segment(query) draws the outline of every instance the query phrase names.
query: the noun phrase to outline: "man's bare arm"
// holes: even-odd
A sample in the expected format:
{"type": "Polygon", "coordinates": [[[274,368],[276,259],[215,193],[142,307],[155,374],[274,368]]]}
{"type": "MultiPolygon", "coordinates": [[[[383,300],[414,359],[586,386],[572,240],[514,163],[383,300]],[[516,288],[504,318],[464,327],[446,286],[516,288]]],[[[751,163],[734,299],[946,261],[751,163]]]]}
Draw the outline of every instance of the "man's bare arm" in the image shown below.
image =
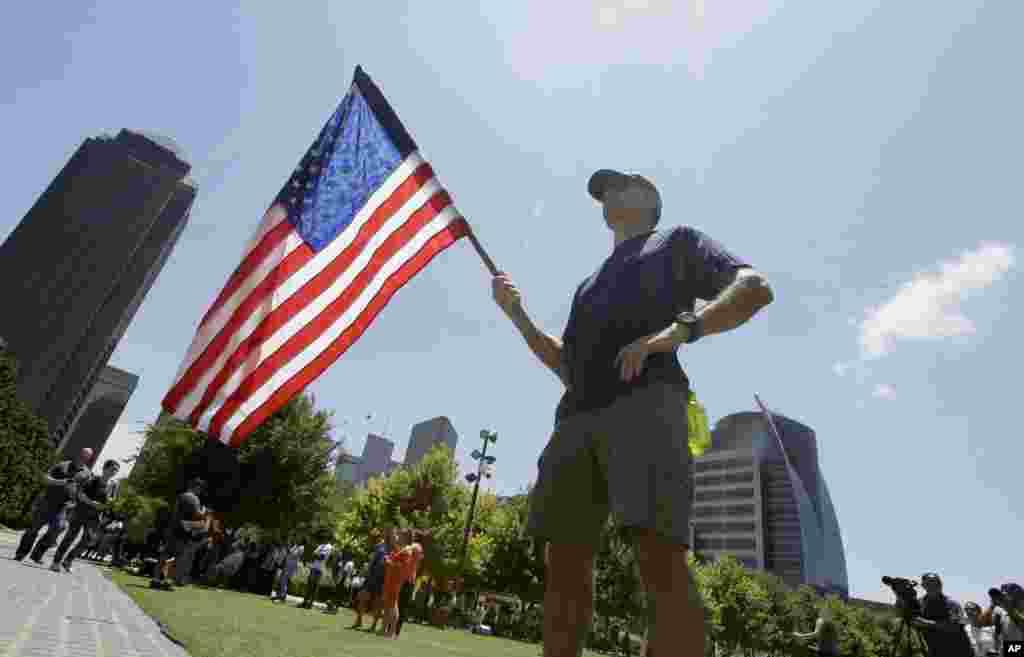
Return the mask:
{"type": "MultiPolygon", "coordinates": [[[[735,329],[750,320],[761,309],[773,301],[773,294],[769,285],[761,274],[750,268],[740,268],[736,273],[734,280],[713,300],[696,313],[701,319],[702,337],[735,329]]],[[[672,351],[688,340],[690,327],[679,323],[673,323],[666,330],[645,339],[651,351],[672,351]]]]}
{"type": "Polygon", "coordinates": [[[562,341],[556,337],[546,334],[537,327],[526,312],[522,304],[522,295],[506,273],[499,273],[493,280],[492,284],[494,300],[519,331],[536,357],[567,385],[568,378],[563,370],[562,359],[562,341]]]}
{"type": "Polygon", "coordinates": [[[565,383],[566,379],[563,370],[561,357],[563,345],[561,340],[540,330],[521,306],[518,310],[509,313],[509,317],[525,340],[529,348],[538,359],[565,383]]]}
{"type": "Polygon", "coordinates": [[[764,276],[752,268],[742,268],[737,271],[733,282],[717,297],[701,309],[697,314],[701,318],[702,332],[705,336],[729,331],[738,327],[750,320],[756,313],[773,301],[774,295],[764,276]]]}

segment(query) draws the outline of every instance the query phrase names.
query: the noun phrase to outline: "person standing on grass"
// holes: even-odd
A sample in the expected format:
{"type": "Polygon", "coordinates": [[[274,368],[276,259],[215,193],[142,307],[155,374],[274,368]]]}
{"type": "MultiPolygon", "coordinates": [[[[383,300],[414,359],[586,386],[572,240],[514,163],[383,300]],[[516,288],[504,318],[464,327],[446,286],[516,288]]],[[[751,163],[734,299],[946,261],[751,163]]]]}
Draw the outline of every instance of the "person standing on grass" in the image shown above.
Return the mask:
{"type": "Polygon", "coordinates": [[[380,616],[380,599],[383,591],[386,562],[393,541],[391,531],[386,529],[383,533],[383,540],[374,547],[366,578],[360,592],[356,610],[357,616],[352,628],[357,629],[361,627],[364,614],[370,613],[373,618],[371,630],[375,629],[380,616]]]}
{"type": "Polygon", "coordinates": [[[318,546],[314,552],[312,561],[310,563],[310,573],[307,582],[305,601],[299,607],[306,609],[312,609],[315,601],[326,564],[333,551],[333,545],[329,543],[325,543],[318,546]]]}
{"type": "Polygon", "coordinates": [[[412,610],[412,601],[419,564],[423,560],[424,553],[421,541],[421,533],[417,530],[406,530],[406,546],[405,551],[409,555],[403,566],[403,581],[398,600],[397,620],[394,631],[395,639],[399,636],[407,616],[412,610]]]}
{"type": "Polygon", "coordinates": [[[663,204],[656,186],[641,176],[601,169],[590,178],[587,191],[602,205],[604,222],[615,238],[612,254],[576,289],[566,329],[561,339],[540,332],[523,307],[521,294],[507,274],[501,273],[493,279],[494,300],[515,325],[535,355],[562,379],[567,388],[565,410],[538,462],[539,476],[531,497],[528,532],[550,542],[550,566],[545,595],[544,654],[548,657],[571,657],[577,653],[593,611],[589,600],[595,552],[607,514],[613,511],[631,531],[646,589],[656,599],[656,614],[648,643],[656,655],[704,656],[705,632],[703,605],[687,563],[692,492],[686,402],[690,383],[675,355],[680,346],[739,327],[774,299],[765,278],[699,230],[689,227],[657,230],[663,204]],[[710,302],[695,313],[697,299],[710,302]],[[638,436],[645,442],[642,451],[635,448],[638,436]]]}
{"type": "Polygon", "coordinates": [[[164,546],[157,565],[155,575],[149,584],[153,589],[173,590],[172,586],[165,581],[167,563],[174,559],[175,583],[179,586],[185,586],[189,581],[195,552],[208,531],[210,519],[202,505],[200,497],[206,489],[206,482],[200,478],[193,478],[189,482],[185,491],[179,495],[171,521],[166,530],[164,546]]]}
{"type": "Polygon", "coordinates": [[[405,550],[407,534],[394,532],[393,548],[386,561],[384,586],[382,596],[381,608],[384,618],[381,632],[382,636],[393,636],[396,628],[398,617],[398,600],[403,582],[406,564],[413,556],[405,550]]]}
{"type": "Polygon", "coordinates": [[[301,544],[292,544],[287,550],[279,578],[277,584],[276,594],[271,597],[271,601],[277,601],[286,602],[287,598],[288,588],[290,579],[295,575],[305,550],[305,546],[301,544]]]}

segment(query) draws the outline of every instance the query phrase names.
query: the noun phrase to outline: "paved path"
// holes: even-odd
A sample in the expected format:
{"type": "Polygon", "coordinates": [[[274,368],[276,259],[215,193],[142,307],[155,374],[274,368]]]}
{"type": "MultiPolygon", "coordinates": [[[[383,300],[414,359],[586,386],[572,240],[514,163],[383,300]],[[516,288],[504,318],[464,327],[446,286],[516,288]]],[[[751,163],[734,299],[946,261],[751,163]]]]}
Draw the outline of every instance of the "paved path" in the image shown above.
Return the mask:
{"type": "MultiPolygon", "coordinates": [[[[12,560],[18,535],[0,530],[0,582],[5,591],[0,607],[0,657],[189,657],[184,650],[162,634],[157,623],[145,615],[132,600],[103,575],[98,567],[85,562],[76,562],[72,574],[51,572],[27,559],[20,563],[12,560]]],[[[49,566],[52,549],[43,563],[49,566]]]]}

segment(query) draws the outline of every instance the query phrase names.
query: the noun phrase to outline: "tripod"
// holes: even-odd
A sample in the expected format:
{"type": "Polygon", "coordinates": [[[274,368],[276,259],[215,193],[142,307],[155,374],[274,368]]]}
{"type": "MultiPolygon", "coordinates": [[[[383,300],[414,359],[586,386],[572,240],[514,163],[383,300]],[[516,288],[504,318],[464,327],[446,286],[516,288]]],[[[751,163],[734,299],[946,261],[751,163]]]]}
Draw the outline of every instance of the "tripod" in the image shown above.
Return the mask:
{"type": "Polygon", "coordinates": [[[926,657],[930,654],[928,645],[918,628],[912,625],[913,614],[903,613],[897,626],[891,634],[891,649],[887,657],[914,657],[919,654],[926,657]]]}

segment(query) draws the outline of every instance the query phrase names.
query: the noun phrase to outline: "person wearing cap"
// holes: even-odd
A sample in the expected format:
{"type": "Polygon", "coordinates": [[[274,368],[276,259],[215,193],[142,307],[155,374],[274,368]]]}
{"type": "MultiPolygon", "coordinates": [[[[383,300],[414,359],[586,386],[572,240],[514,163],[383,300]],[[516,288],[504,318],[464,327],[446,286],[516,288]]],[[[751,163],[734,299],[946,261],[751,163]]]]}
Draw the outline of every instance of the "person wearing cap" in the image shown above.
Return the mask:
{"type": "Polygon", "coordinates": [[[67,526],[68,515],[78,502],[79,487],[91,476],[90,467],[93,460],[93,449],[83,447],[73,459],[57,463],[46,473],[42,474],[42,481],[48,489],[35,501],[30,525],[21,538],[14,557],[16,561],[21,561],[31,553],[31,559],[36,563],[41,565],[45,553],[56,544],[58,538],[67,526]],[[42,538],[36,542],[39,531],[46,525],[47,530],[42,538]]]}
{"type": "Polygon", "coordinates": [[[174,590],[165,580],[165,566],[170,559],[174,559],[175,572],[174,577],[176,586],[184,586],[189,582],[193,558],[200,541],[208,531],[210,520],[201,502],[200,497],[206,489],[205,481],[199,478],[190,480],[185,491],[178,496],[173,516],[165,536],[165,545],[156,568],[156,572],[150,584],[151,588],[167,590],[174,590]]]}
{"type": "Polygon", "coordinates": [[[990,591],[990,604],[980,615],[978,621],[979,626],[986,627],[993,627],[996,640],[996,650],[998,654],[1002,654],[1002,646],[1004,641],[1024,641],[1024,588],[1014,582],[1002,586],[997,590],[990,591]]]}
{"type": "Polygon", "coordinates": [[[91,475],[81,488],[77,505],[71,513],[69,526],[55,554],[50,570],[60,573],[61,567],[70,574],[72,563],[85,549],[100,530],[100,514],[115,494],[113,478],[119,471],[121,465],[115,460],[109,459],[104,464],[100,475],[91,475]],[[82,536],[77,545],[72,546],[81,533],[82,536]]]}
{"type": "Polygon", "coordinates": [[[615,240],[611,255],[575,291],[567,325],[561,338],[546,334],[535,325],[523,306],[522,295],[508,275],[500,272],[492,282],[495,301],[521,333],[534,355],[560,378],[567,388],[556,414],[556,427],[538,462],[539,475],[531,496],[528,532],[551,545],[545,600],[544,654],[551,657],[576,655],[589,625],[594,603],[589,593],[595,553],[609,511],[632,531],[643,580],[655,613],[648,643],[652,654],[703,657],[705,638],[704,611],[687,562],[692,491],[686,403],[690,383],[675,353],[701,339],[739,327],[774,299],[766,278],[701,231],[687,226],[658,230],[663,204],[656,186],[642,176],[601,169],[589,179],[588,192],[602,207],[604,222],[615,240]],[[695,312],[697,299],[709,302],[695,312]]]}
{"type": "Polygon", "coordinates": [[[921,616],[911,621],[921,632],[928,646],[930,657],[972,657],[974,653],[967,632],[964,627],[966,618],[960,604],[943,593],[941,577],[935,573],[925,573],[920,580],[924,593],[920,599],[921,607],[921,616]]]}

